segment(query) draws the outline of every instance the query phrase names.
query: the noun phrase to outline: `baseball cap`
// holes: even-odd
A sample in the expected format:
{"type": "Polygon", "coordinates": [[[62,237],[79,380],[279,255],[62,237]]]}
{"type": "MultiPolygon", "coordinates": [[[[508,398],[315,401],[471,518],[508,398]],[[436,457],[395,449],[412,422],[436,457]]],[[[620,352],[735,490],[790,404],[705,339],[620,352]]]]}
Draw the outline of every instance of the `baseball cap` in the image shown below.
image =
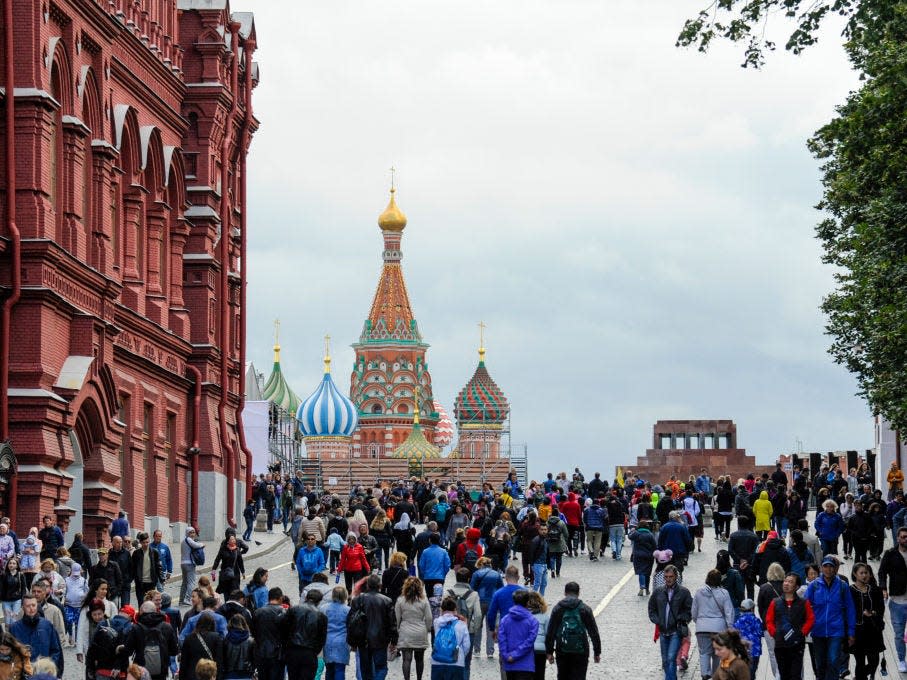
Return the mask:
{"type": "Polygon", "coordinates": [[[830,565],[833,566],[838,567],[840,563],[837,558],[833,555],[826,555],[823,559],[821,563],[822,566],[830,565]]]}
{"type": "Polygon", "coordinates": [[[740,605],[740,611],[753,611],[755,608],[755,602],[751,599],[747,598],[742,601],[740,605]]]}

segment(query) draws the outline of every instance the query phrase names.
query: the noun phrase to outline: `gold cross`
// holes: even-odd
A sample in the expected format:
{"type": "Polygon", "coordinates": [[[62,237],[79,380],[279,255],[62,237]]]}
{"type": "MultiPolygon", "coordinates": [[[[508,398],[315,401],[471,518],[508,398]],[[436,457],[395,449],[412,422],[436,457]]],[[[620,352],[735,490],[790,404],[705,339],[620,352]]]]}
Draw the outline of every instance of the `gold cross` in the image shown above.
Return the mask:
{"type": "Polygon", "coordinates": [[[391,165],[390,169],[391,177],[391,190],[394,191],[395,189],[395,167],[391,165]]]}
{"type": "Polygon", "coordinates": [[[481,320],[478,325],[480,329],[480,347],[484,347],[484,330],[487,326],[481,320]]]}
{"type": "Polygon", "coordinates": [[[274,322],[274,333],[275,345],[279,344],[279,337],[280,321],[278,317],[274,322]]]}
{"type": "Polygon", "coordinates": [[[330,342],[331,336],[329,335],[325,335],[324,338],[325,356],[328,357],[330,356],[330,342]]]}

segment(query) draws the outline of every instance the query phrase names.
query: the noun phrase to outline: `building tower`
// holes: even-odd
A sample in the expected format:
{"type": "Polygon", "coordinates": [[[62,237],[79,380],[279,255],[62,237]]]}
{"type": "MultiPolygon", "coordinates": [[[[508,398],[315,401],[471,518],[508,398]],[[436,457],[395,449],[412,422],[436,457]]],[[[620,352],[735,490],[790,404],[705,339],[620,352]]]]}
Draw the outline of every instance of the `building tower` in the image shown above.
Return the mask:
{"type": "Polygon", "coordinates": [[[353,438],[353,457],[377,458],[389,456],[408,436],[413,428],[412,418],[415,411],[416,386],[419,387],[419,411],[427,415],[419,425],[426,439],[431,443],[438,417],[433,410],[432,387],[426,359],[427,345],[423,340],[411,308],[401,266],[401,247],[402,233],[407,223],[406,217],[396,204],[395,189],[392,185],[388,206],[378,219],[384,242],[382,271],[368,317],[365,321],[359,341],[352,345],[355,352],[355,361],[351,378],[350,397],[358,409],[360,428],[353,438]]]}
{"type": "Polygon", "coordinates": [[[416,406],[413,413],[412,430],[407,438],[393,453],[393,457],[407,459],[411,464],[421,463],[425,460],[439,458],[439,449],[427,441],[421,428],[419,402],[419,388],[416,387],[416,406]]]}
{"type": "Polygon", "coordinates": [[[456,398],[454,413],[458,434],[458,443],[451,455],[465,459],[497,459],[501,457],[501,441],[504,425],[509,415],[510,409],[506,396],[491,377],[485,365],[484,324],[480,324],[479,363],[472,377],[456,398]]]}
{"type": "MultiPolygon", "coordinates": [[[[262,398],[271,403],[273,409],[278,408],[291,415],[295,414],[300,404],[300,399],[290,387],[282,371],[280,363],[280,355],[281,347],[279,343],[279,332],[280,320],[275,320],[275,343],[273,347],[274,357],[271,373],[262,391],[262,398]]],[[[272,414],[272,418],[277,416],[272,414]]]]}
{"type": "Polygon", "coordinates": [[[351,400],[342,394],[333,381],[330,371],[329,335],[325,340],[324,374],[322,381],[313,393],[302,402],[296,414],[300,431],[304,438],[308,459],[349,458],[351,437],[358,423],[357,409],[351,400]]]}

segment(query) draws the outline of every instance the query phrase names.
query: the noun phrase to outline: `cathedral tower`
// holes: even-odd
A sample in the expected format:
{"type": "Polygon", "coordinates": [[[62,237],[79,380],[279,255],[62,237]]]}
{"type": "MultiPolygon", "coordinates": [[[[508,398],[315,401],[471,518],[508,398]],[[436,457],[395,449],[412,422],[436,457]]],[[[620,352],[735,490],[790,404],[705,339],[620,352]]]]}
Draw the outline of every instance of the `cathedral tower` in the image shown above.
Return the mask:
{"type": "Polygon", "coordinates": [[[388,206],[378,219],[384,242],[382,271],[369,313],[358,342],[352,345],[355,355],[350,395],[359,412],[359,429],[353,437],[353,456],[374,458],[390,456],[407,438],[412,430],[416,396],[418,391],[419,409],[423,415],[420,426],[427,440],[432,443],[438,417],[433,408],[431,379],[426,359],[428,344],[424,342],[411,308],[401,266],[401,249],[402,233],[408,221],[394,200],[396,191],[392,185],[388,206]]]}

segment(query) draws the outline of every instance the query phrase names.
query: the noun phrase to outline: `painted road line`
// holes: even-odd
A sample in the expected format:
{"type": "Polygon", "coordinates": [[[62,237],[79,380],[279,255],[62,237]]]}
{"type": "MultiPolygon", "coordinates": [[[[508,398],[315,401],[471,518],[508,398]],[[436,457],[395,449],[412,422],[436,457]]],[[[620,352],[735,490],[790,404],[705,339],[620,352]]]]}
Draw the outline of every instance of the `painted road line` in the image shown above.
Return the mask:
{"type": "Polygon", "coordinates": [[[596,607],[593,612],[593,616],[597,618],[619,592],[634,575],[634,571],[632,568],[627,571],[617,584],[615,584],[596,607]]]}

